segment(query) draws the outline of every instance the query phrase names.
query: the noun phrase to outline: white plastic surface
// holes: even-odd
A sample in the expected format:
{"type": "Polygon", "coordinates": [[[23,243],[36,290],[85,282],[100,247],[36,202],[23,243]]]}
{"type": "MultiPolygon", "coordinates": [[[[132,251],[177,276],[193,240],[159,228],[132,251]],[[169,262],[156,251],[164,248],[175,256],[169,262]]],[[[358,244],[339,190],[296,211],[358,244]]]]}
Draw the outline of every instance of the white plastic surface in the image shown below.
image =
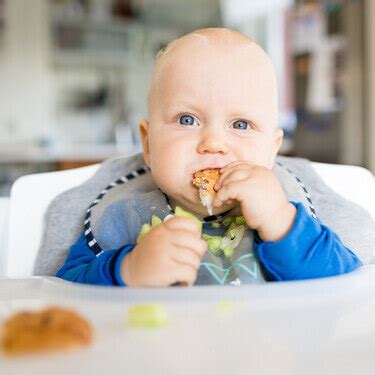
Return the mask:
{"type": "Polygon", "coordinates": [[[341,165],[315,162],[311,164],[316,171],[325,182],[330,187],[343,197],[356,203],[368,210],[375,219],[375,177],[370,171],[362,167],[355,166],[341,165]]]}
{"type": "Polygon", "coordinates": [[[7,253],[8,246],[9,216],[9,212],[10,198],[4,198],[0,197],[0,277],[5,275],[6,270],[6,266],[5,261],[7,253]]]}
{"type": "Polygon", "coordinates": [[[91,321],[95,331],[95,340],[90,348],[71,352],[13,359],[5,358],[0,352],[0,374],[26,374],[51,375],[84,374],[210,374],[221,375],[252,374],[305,375],[358,374],[365,375],[374,373],[375,336],[375,268],[367,266],[349,275],[331,278],[301,282],[267,283],[266,285],[151,289],[135,289],[79,286],[53,278],[31,278],[23,280],[0,280],[0,320],[6,319],[11,313],[25,309],[35,309],[50,305],[66,306],[79,312],[91,321]],[[127,313],[130,303],[151,302],[163,303],[171,318],[171,323],[167,327],[150,329],[132,328],[127,325],[127,313]],[[218,302],[229,299],[232,309],[218,310],[218,302]]]}

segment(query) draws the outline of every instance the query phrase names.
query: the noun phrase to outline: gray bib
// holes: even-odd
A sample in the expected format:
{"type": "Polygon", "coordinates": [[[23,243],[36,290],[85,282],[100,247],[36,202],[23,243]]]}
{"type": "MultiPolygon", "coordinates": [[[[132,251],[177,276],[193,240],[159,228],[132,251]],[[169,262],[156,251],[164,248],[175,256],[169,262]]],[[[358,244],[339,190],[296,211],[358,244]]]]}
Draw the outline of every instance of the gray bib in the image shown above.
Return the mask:
{"type": "MultiPolygon", "coordinates": [[[[151,222],[152,215],[156,215],[163,219],[173,212],[164,194],[156,185],[149,170],[145,166],[139,165],[137,169],[125,174],[108,185],[88,209],[85,221],[85,233],[88,244],[97,255],[106,250],[119,248],[127,244],[134,244],[143,224],[151,222]]],[[[240,242],[234,250],[232,255],[226,255],[221,251],[214,253],[207,251],[202,260],[195,284],[199,285],[220,284],[230,284],[235,285],[253,283],[261,283],[265,281],[265,277],[253,248],[254,232],[244,224],[245,232],[240,242]]],[[[289,201],[300,202],[310,211],[312,216],[316,218],[315,211],[306,188],[295,174],[278,162],[273,169],[285,192],[289,201]]],[[[238,208],[230,211],[223,217],[219,217],[217,221],[212,217],[206,218],[201,233],[222,237],[228,228],[221,224],[226,218],[240,213],[238,208]],[[217,222],[218,228],[212,227],[212,221],[217,222]]]]}

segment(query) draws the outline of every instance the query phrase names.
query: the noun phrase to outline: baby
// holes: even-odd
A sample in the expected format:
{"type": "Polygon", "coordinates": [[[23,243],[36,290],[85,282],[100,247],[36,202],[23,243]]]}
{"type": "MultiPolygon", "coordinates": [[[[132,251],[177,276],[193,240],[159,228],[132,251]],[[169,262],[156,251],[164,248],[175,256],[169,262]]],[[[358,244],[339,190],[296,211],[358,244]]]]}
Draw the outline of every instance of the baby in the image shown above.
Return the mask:
{"type": "Polygon", "coordinates": [[[71,248],[64,264],[56,275],[73,281],[98,284],[163,287],[172,285],[215,284],[236,284],[277,280],[290,280],[338,275],[355,270],[362,264],[356,255],[344,245],[335,233],[317,219],[310,196],[293,174],[274,162],[283,139],[283,131],[277,128],[277,89],[274,68],[266,53],[251,39],[233,30],[213,28],[195,31],[172,42],[158,53],[148,98],[148,118],[140,121],[140,131],[143,147],[143,158],[147,167],[108,187],[90,207],[86,216],[84,233],[71,248]],[[208,169],[219,170],[212,205],[212,215],[208,216],[206,207],[202,205],[197,187],[193,185],[194,174],[208,169]],[[162,220],[143,236],[141,241],[135,242],[142,224],[151,223],[152,216],[157,213],[162,220]],[[176,206],[193,214],[203,223],[203,236],[197,222],[189,217],[168,215],[175,212],[176,206]],[[236,246],[219,247],[225,237],[229,245],[237,235],[236,246]],[[208,249],[209,240],[217,238],[220,244],[214,249],[208,249]],[[105,196],[110,188],[112,196],[106,200],[105,196]],[[121,189],[121,194],[115,194],[116,189],[121,189]]]}

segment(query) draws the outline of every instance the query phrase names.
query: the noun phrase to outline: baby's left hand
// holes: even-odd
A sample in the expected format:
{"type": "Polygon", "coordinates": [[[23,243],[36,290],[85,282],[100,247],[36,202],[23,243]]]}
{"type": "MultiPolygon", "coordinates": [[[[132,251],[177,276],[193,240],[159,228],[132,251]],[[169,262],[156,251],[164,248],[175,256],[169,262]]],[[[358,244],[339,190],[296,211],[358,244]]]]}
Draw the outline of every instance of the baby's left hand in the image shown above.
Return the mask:
{"type": "Polygon", "coordinates": [[[240,201],[241,210],[248,226],[257,231],[261,238],[265,241],[276,241],[286,235],[291,228],[293,224],[296,212],[296,208],[288,201],[284,192],[277,178],[272,171],[262,166],[256,165],[246,161],[236,161],[228,165],[220,171],[221,174],[214,188],[217,192],[216,196],[213,202],[213,207],[218,207],[223,204],[232,204],[234,200],[240,201]]]}

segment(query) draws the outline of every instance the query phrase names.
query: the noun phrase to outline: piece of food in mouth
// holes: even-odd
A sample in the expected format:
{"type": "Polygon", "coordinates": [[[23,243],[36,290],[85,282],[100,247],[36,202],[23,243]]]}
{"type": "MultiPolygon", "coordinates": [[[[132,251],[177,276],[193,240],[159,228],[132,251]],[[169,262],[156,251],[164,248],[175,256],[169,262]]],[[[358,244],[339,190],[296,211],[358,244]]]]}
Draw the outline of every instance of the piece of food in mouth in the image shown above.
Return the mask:
{"type": "Polygon", "coordinates": [[[214,197],[216,193],[214,189],[214,186],[219,177],[219,169],[207,169],[194,173],[193,185],[199,189],[199,194],[202,205],[207,208],[209,215],[213,215],[213,210],[212,205],[214,197]]]}
{"type": "Polygon", "coordinates": [[[17,313],[12,316],[5,322],[3,327],[2,344],[3,350],[7,355],[12,356],[27,354],[47,352],[58,350],[65,350],[89,345],[92,341],[93,335],[91,326],[84,318],[74,311],[59,307],[50,307],[39,311],[24,311],[17,313]]]}

